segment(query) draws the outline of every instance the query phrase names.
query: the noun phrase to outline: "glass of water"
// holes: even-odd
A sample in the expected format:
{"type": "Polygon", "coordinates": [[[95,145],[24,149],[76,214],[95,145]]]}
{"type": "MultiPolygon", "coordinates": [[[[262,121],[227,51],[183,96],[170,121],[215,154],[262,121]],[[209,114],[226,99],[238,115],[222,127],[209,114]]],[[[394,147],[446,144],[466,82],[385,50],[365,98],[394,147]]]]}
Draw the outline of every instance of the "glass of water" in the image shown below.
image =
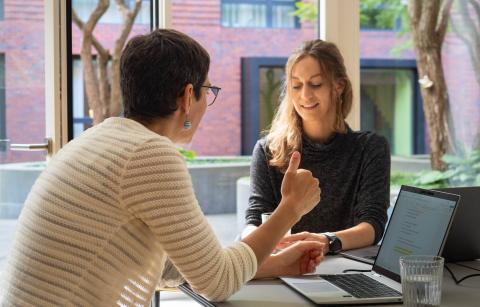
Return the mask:
{"type": "Polygon", "coordinates": [[[400,256],[400,268],[402,289],[404,306],[415,307],[440,306],[443,274],[444,258],[438,256],[416,255],[400,256]]]}

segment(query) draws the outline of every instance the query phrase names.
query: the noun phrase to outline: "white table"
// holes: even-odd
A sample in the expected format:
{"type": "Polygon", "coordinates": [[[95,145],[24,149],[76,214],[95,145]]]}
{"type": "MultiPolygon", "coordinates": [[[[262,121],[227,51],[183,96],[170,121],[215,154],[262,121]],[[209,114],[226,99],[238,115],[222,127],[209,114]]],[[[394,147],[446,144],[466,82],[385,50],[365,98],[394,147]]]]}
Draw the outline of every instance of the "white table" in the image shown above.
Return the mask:
{"type": "MultiPolygon", "coordinates": [[[[269,307],[288,307],[315,306],[315,305],[277,279],[271,279],[269,280],[255,280],[248,283],[238,292],[231,297],[228,301],[220,303],[215,303],[216,306],[227,307],[250,307],[254,306],[269,307]]],[[[460,285],[456,285],[448,272],[444,269],[444,275],[442,291],[442,301],[441,306],[450,307],[467,307],[480,306],[480,277],[474,277],[464,281],[460,285]]],[[[317,269],[317,273],[328,274],[335,273],[339,273],[346,269],[371,269],[370,265],[365,264],[338,256],[328,256],[317,269]]],[[[480,272],[451,264],[448,264],[458,279],[466,275],[475,274],[480,272]]],[[[472,261],[462,263],[480,269],[480,261],[472,261]]],[[[401,306],[401,304],[389,304],[387,305],[368,305],[371,306],[401,306]]]]}

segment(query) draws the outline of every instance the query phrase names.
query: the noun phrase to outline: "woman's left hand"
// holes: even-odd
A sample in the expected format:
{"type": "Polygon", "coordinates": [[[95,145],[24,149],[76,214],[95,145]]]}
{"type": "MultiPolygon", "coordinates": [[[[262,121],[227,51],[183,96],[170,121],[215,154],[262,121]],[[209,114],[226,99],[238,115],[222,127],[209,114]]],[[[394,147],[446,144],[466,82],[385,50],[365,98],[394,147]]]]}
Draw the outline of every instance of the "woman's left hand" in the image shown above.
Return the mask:
{"type": "Polygon", "coordinates": [[[282,250],[276,254],[269,256],[257,271],[256,278],[283,276],[302,275],[308,273],[313,273],[323,259],[325,244],[314,241],[299,241],[282,250]]]}

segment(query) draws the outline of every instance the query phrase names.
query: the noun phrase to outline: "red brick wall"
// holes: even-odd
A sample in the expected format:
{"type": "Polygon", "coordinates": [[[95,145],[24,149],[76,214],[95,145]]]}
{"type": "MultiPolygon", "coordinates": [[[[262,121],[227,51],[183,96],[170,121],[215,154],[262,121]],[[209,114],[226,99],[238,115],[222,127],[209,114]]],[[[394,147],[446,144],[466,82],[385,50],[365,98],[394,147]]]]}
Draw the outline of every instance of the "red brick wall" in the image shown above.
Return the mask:
{"type": "MultiPolygon", "coordinates": [[[[42,143],[45,136],[45,119],[44,107],[45,103],[44,86],[44,45],[43,0],[26,0],[22,1],[12,0],[4,0],[4,20],[0,22],[0,52],[5,55],[6,116],[6,136],[14,143],[42,143]]],[[[10,161],[44,160],[44,155],[39,153],[23,152],[12,152],[8,150],[0,154],[0,163],[10,161]]]]}

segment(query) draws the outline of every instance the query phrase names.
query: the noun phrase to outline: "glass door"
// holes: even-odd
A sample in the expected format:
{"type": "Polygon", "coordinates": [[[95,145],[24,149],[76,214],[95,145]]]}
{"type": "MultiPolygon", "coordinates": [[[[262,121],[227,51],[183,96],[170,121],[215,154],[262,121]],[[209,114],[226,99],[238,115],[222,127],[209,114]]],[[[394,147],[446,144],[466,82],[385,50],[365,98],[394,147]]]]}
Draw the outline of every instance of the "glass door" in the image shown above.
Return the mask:
{"type": "Polygon", "coordinates": [[[33,1],[28,3],[8,1],[0,1],[0,60],[0,275],[5,265],[9,247],[12,241],[16,223],[31,187],[41,171],[45,168],[47,157],[59,149],[65,142],[62,120],[66,113],[62,108],[65,98],[61,94],[65,84],[62,80],[66,67],[62,63],[66,54],[61,47],[65,42],[65,8],[61,1],[33,1]]]}

